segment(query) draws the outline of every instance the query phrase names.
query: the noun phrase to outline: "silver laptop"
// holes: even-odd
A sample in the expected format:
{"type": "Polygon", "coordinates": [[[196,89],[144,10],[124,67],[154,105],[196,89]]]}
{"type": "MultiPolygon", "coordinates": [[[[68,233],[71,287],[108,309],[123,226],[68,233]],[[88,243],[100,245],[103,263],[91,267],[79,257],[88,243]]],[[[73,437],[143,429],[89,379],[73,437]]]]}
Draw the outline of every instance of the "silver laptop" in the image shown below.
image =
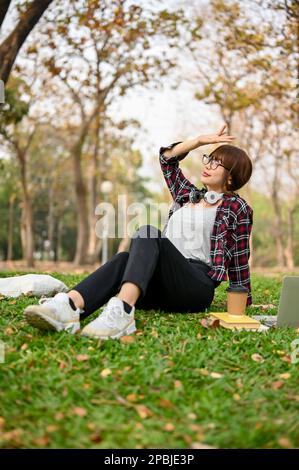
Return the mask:
{"type": "Polygon", "coordinates": [[[254,315],[253,318],[257,319],[263,324],[269,327],[292,327],[299,328],[299,276],[284,276],[282,280],[282,285],[279,302],[278,311],[278,315],[254,315]]]}
{"type": "Polygon", "coordinates": [[[284,276],[282,288],[280,297],[279,304],[277,319],[277,327],[283,327],[288,326],[297,328],[299,325],[299,276],[284,276]]]}

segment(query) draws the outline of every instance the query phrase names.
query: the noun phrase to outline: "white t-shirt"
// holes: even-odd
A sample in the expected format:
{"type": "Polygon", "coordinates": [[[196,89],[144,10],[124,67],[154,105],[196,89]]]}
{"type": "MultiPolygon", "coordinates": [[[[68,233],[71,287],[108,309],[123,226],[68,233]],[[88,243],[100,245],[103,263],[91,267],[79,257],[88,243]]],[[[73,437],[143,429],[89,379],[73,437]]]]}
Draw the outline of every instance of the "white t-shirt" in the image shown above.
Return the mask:
{"type": "Polygon", "coordinates": [[[200,204],[190,206],[189,202],[179,209],[177,209],[169,219],[165,235],[186,258],[200,259],[208,265],[212,266],[210,251],[211,236],[215,220],[218,204],[208,207],[204,207],[200,204]]]}

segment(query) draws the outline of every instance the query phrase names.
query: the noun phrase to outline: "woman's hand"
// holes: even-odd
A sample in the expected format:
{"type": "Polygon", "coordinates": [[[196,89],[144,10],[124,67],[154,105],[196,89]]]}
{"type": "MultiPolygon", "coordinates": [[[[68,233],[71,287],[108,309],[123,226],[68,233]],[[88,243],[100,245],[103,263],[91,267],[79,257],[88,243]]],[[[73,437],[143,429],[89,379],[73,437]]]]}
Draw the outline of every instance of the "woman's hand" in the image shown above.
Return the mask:
{"type": "Polygon", "coordinates": [[[199,136],[199,144],[201,145],[218,143],[227,142],[231,142],[237,137],[231,136],[226,134],[226,130],[227,124],[224,124],[219,130],[216,134],[203,135],[199,136]]]}

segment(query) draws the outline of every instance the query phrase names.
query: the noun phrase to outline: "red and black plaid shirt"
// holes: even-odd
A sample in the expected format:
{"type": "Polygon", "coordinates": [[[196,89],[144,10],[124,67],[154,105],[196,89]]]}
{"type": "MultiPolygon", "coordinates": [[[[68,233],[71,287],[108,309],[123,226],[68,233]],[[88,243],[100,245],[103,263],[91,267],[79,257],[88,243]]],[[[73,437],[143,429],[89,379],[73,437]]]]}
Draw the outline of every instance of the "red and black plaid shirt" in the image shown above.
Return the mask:
{"type": "MultiPolygon", "coordinates": [[[[245,200],[236,193],[224,193],[222,203],[217,208],[215,221],[211,238],[211,249],[210,253],[213,266],[207,274],[214,280],[221,281],[227,281],[227,270],[230,287],[242,285],[248,289],[247,307],[252,304],[252,299],[250,277],[250,271],[248,262],[250,255],[250,249],[249,242],[253,221],[253,209],[249,206],[245,200]]],[[[162,171],[166,182],[174,201],[169,212],[168,220],[174,212],[189,201],[189,194],[192,189],[199,189],[187,179],[179,167],[179,162],[187,156],[189,152],[172,157],[167,159],[164,155],[165,150],[171,148],[182,141],[170,144],[168,147],[161,147],[159,151],[160,156],[159,158],[162,171]]],[[[167,221],[162,233],[165,233],[168,221],[167,221]]]]}

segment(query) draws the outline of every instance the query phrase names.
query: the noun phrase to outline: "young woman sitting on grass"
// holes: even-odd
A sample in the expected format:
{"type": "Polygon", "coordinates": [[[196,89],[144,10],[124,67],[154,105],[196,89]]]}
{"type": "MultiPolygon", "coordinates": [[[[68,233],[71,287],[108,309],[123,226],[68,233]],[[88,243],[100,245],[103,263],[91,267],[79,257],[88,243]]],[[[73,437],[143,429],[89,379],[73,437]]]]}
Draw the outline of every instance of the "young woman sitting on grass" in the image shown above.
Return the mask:
{"type": "Polygon", "coordinates": [[[252,172],[252,162],[244,150],[229,144],[219,146],[209,155],[203,155],[203,170],[200,176],[203,186],[200,190],[186,178],[179,167],[179,162],[191,151],[203,145],[234,141],[235,137],[225,134],[226,124],[215,134],[203,135],[193,139],[173,143],[167,147],[160,147],[160,166],[174,202],[169,212],[168,220],[162,232],[152,225],[142,225],[132,236],[130,250],[118,253],[66,293],[59,293],[51,298],[40,299],[38,305],[28,306],[25,310],[25,317],[29,324],[43,330],[67,330],[73,333],[80,329],[80,321],[104,306],[98,317],[83,328],[81,335],[104,339],[116,338],[133,333],[136,329],[135,320],[135,309],[161,309],[167,312],[204,312],[211,304],[218,285],[229,278],[230,287],[241,286],[248,288],[247,306],[252,304],[249,266],[248,262],[250,255],[249,240],[253,222],[253,210],[236,191],[243,187],[250,179],[252,172]]]}

